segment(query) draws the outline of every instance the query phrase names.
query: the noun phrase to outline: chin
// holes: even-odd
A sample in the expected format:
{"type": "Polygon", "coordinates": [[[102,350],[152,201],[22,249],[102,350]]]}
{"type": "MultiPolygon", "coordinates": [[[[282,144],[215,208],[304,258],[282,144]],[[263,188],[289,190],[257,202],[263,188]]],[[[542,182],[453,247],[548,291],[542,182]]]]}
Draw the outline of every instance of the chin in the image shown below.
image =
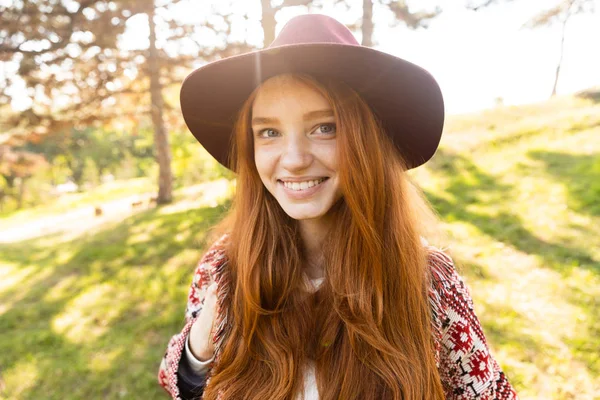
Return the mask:
{"type": "Polygon", "coordinates": [[[327,214],[328,209],[330,208],[320,207],[316,209],[304,207],[292,206],[285,206],[280,204],[287,215],[293,219],[298,220],[304,220],[317,219],[322,217],[327,214]]]}

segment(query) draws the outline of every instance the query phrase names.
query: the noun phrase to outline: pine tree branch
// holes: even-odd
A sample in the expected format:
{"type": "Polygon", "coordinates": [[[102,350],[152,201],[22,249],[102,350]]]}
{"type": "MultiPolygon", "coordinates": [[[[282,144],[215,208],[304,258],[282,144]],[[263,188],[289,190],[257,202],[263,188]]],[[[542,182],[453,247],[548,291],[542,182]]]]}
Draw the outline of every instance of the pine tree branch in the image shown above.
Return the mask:
{"type": "MultiPolygon", "coordinates": [[[[102,0],[82,0],[77,11],[73,12],[69,12],[60,2],[54,6],[59,8],[60,12],[55,11],[55,7],[51,12],[43,13],[42,14],[50,16],[58,15],[69,17],[69,24],[63,29],[68,33],[64,36],[60,36],[58,42],[52,42],[49,48],[38,50],[23,50],[22,46],[30,41],[28,39],[16,46],[9,46],[4,44],[4,42],[0,43],[0,56],[4,53],[10,54],[19,53],[26,55],[33,56],[55,51],[60,48],[65,47],[70,41],[74,32],[74,27],[76,22],[83,14],[83,10],[102,0]]],[[[31,15],[31,12],[22,9],[20,15],[31,15]]],[[[0,13],[4,15],[4,12],[0,13]]]]}

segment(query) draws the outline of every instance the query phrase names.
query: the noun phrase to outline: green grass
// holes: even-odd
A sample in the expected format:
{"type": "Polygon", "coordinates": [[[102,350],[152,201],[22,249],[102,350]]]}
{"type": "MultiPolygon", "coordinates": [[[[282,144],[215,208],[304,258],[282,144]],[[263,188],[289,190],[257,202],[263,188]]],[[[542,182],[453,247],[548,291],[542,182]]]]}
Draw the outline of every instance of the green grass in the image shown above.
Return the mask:
{"type": "Polygon", "coordinates": [[[6,398],[80,399],[85,398],[161,398],[155,375],[168,337],[181,327],[185,298],[193,269],[204,244],[204,232],[218,220],[225,210],[225,205],[214,207],[203,207],[165,214],[158,209],[144,212],[94,234],[67,241],[54,237],[38,239],[0,246],[1,259],[0,264],[1,317],[0,363],[6,398]]]}
{"type": "Polygon", "coordinates": [[[495,355],[523,399],[599,399],[600,392],[600,105],[577,98],[560,98],[544,104],[506,108],[477,115],[457,117],[449,121],[442,147],[427,168],[414,171],[414,175],[443,219],[451,237],[451,251],[474,295],[476,309],[495,355]]]}
{"type": "MultiPolygon", "coordinates": [[[[523,107],[509,107],[478,114],[450,118],[440,150],[427,166],[411,172],[442,218],[450,239],[450,251],[474,295],[475,307],[494,355],[523,399],[600,399],[600,172],[600,104],[575,98],[560,98],[547,103],[523,107]]],[[[178,192],[174,206],[141,211],[123,220],[112,220],[76,235],[58,233],[0,246],[0,399],[167,398],[156,382],[157,367],[170,336],[181,328],[188,286],[196,263],[206,245],[205,231],[222,217],[229,204],[224,196],[216,207],[209,190],[204,190],[204,197],[195,192],[178,192]]],[[[59,206],[50,206],[43,211],[4,218],[3,226],[10,226],[61,211],[59,206]]]]}

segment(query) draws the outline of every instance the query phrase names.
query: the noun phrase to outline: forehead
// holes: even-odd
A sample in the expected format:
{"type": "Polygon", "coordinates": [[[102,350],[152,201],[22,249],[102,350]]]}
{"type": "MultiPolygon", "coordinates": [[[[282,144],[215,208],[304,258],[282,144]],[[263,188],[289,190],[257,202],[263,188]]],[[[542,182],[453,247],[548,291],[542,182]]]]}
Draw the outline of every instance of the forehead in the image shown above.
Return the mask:
{"type": "Polygon", "coordinates": [[[326,109],[331,108],[329,102],[320,91],[308,83],[302,81],[296,77],[289,75],[279,75],[264,81],[257,91],[256,95],[252,108],[252,114],[267,117],[271,113],[283,113],[296,112],[303,113],[317,109],[326,109]]]}

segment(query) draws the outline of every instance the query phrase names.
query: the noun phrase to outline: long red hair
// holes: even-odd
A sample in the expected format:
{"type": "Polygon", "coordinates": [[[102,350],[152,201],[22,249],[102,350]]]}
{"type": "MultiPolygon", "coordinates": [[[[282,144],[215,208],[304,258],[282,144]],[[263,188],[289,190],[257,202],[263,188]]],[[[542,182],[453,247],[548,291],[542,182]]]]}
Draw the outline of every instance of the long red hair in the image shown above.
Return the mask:
{"type": "Polygon", "coordinates": [[[254,163],[253,142],[250,121],[255,91],[241,108],[234,130],[231,157],[237,176],[236,193],[230,214],[216,230],[230,233],[227,250],[232,287],[229,294],[227,335],[203,398],[214,400],[220,391],[225,399],[294,399],[303,389],[303,368],[309,360],[314,360],[320,399],[387,399],[402,400],[444,399],[443,390],[434,357],[434,345],[428,295],[429,277],[426,251],[420,239],[434,215],[424,197],[407,176],[405,163],[372,111],[357,93],[343,83],[333,80],[318,80],[307,75],[293,74],[293,78],[320,92],[332,105],[336,119],[340,183],[343,196],[330,210],[333,222],[323,246],[325,281],[318,291],[312,294],[303,289],[303,270],[305,255],[297,222],[288,216],[262,184],[254,163]]]}

